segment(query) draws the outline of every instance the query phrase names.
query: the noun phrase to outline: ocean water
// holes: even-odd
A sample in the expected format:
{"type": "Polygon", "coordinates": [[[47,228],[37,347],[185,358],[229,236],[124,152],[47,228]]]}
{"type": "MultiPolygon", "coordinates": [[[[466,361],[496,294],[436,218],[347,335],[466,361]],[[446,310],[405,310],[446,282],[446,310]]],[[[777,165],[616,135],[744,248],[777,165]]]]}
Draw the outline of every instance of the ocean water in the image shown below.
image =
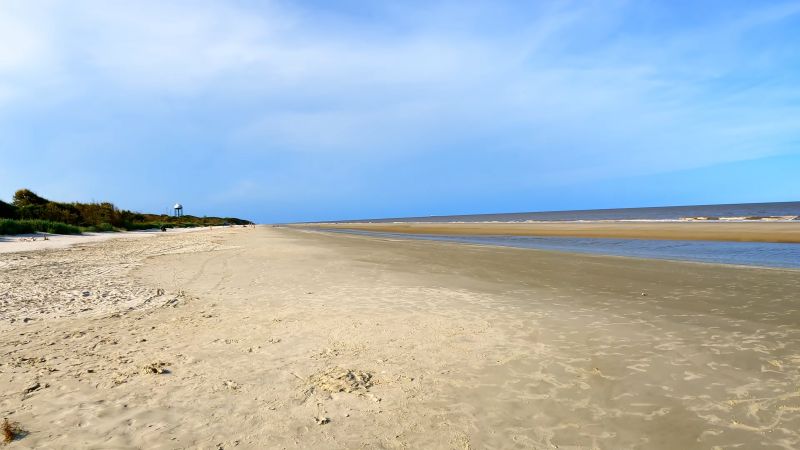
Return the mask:
{"type": "Polygon", "coordinates": [[[759,203],[735,204],[679,206],[637,208],[560,211],[465,215],[394,218],[354,220],[345,222],[413,222],[417,221],[432,222],[483,222],[500,221],[507,222],[542,221],[608,220],[677,220],[700,217],[725,218],[769,217],[800,216],[800,202],[776,202],[772,203],[759,203]]]}
{"type": "Polygon", "coordinates": [[[324,231],[394,238],[442,241],[461,243],[561,251],[569,252],[673,260],[779,268],[800,268],[800,244],[703,241],[584,238],[510,236],[454,236],[375,232],[355,230],[328,229],[324,231]]]}
{"type": "MultiPolygon", "coordinates": [[[[699,241],[590,238],[507,236],[459,236],[421,235],[345,230],[336,230],[340,232],[399,238],[431,240],[584,253],[675,260],[781,268],[800,268],[800,244],[699,241]]],[[[393,218],[344,221],[338,223],[383,222],[495,222],[555,221],[627,220],[659,221],[682,220],[697,218],[728,220],[760,220],[765,217],[800,218],[800,202],[777,202],[769,203],[706,205],[539,212],[419,217],[393,218]]]]}

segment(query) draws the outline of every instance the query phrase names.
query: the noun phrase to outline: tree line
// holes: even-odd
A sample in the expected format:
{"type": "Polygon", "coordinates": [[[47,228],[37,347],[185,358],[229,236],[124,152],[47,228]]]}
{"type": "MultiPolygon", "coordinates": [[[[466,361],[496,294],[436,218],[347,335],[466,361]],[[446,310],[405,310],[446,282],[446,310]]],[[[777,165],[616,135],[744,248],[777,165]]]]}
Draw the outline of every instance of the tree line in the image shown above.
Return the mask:
{"type": "MultiPolygon", "coordinates": [[[[148,214],[119,209],[112,203],[106,202],[81,203],[77,202],[68,203],[51,201],[38,195],[29,189],[20,189],[14,194],[12,203],[0,202],[0,234],[17,234],[21,232],[33,232],[27,229],[38,221],[42,227],[41,223],[64,224],[74,228],[61,228],[62,230],[99,231],[134,230],[168,227],[186,227],[252,224],[247,220],[230,217],[200,217],[189,215],[178,217],[162,214],[148,214]],[[30,226],[22,226],[26,223],[30,226]]],[[[41,229],[33,231],[48,231],[41,229]]]]}

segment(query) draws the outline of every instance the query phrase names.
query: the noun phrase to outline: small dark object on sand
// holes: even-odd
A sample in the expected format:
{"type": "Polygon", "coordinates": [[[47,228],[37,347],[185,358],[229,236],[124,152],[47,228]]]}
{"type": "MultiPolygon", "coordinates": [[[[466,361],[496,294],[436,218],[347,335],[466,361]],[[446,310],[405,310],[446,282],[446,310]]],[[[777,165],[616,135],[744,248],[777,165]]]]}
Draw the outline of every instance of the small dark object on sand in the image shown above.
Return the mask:
{"type": "Polygon", "coordinates": [[[33,392],[40,389],[42,386],[37,380],[30,385],[23,390],[23,395],[31,394],[33,392]]]}
{"type": "Polygon", "coordinates": [[[167,227],[165,226],[161,226],[161,228],[160,228],[162,232],[166,232],[167,231],[167,227]]]}
{"type": "Polygon", "coordinates": [[[2,429],[2,436],[3,443],[7,444],[12,442],[14,440],[21,437],[26,434],[24,430],[20,428],[19,424],[15,422],[10,422],[7,418],[3,420],[2,429]]]}
{"type": "Polygon", "coordinates": [[[318,416],[320,417],[316,417],[315,420],[318,425],[324,425],[330,423],[330,419],[328,417],[322,416],[318,416]]]}
{"type": "Polygon", "coordinates": [[[168,374],[171,372],[164,366],[167,366],[167,363],[161,361],[157,361],[147,365],[142,368],[142,372],[146,374],[168,374]]]}

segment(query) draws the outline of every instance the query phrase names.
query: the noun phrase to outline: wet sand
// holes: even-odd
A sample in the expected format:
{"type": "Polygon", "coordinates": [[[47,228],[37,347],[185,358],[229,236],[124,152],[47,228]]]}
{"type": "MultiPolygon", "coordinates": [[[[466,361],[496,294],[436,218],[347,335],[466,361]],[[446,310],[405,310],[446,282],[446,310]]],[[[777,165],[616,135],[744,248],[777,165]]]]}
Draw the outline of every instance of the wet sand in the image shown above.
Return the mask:
{"type": "Polygon", "coordinates": [[[334,223],[302,225],[311,228],[345,229],[399,233],[448,235],[490,235],[574,237],[597,238],[616,238],[725,241],[756,242],[800,243],[800,221],[784,222],[644,222],[596,221],[594,222],[556,222],[512,223],[508,222],[486,223],[334,223]]]}
{"type": "Polygon", "coordinates": [[[68,249],[3,255],[0,278],[0,412],[30,432],[8,448],[523,448],[550,449],[799,448],[800,439],[800,272],[586,255],[321,233],[285,228],[259,227],[208,231],[135,240],[122,239],[68,249]],[[15,286],[38,270],[21,295],[15,286]]]}

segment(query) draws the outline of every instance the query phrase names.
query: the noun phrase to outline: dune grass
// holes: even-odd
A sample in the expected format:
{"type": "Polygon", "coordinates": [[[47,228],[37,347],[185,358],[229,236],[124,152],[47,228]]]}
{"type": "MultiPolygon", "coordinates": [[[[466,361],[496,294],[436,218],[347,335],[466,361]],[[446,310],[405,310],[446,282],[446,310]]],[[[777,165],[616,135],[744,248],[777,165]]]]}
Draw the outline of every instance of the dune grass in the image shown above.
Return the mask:
{"type": "Polygon", "coordinates": [[[114,226],[109,223],[104,222],[99,224],[86,227],[83,227],[83,231],[96,232],[105,232],[118,231],[114,226]]]}
{"type": "Polygon", "coordinates": [[[58,222],[43,220],[28,220],[0,219],[0,235],[6,235],[21,234],[41,232],[57,234],[81,234],[81,230],[79,227],[58,222]]]}

